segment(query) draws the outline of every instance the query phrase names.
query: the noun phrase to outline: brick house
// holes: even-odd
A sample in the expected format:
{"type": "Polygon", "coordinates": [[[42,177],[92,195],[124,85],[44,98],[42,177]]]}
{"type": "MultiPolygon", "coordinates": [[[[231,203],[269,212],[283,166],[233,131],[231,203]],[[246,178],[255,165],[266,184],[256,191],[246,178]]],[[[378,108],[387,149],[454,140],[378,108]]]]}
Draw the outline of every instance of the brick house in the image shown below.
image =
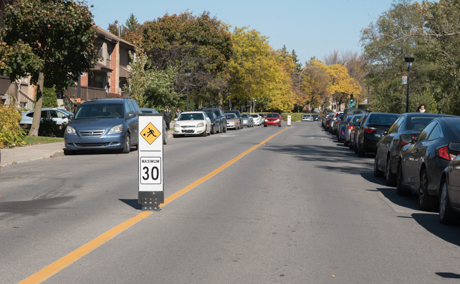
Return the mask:
{"type": "MultiPolygon", "coordinates": [[[[81,77],[81,97],[83,101],[95,98],[105,98],[109,94],[113,96],[123,96],[122,88],[127,83],[127,79],[129,72],[129,63],[130,61],[129,52],[134,52],[134,45],[97,26],[96,25],[98,36],[94,44],[99,48],[99,53],[100,59],[94,68],[88,72],[83,73],[81,77]]],[[[76,86],[72,86],[67,90],[63,94],[71,94],[75,96],[77,92],[76,86]]]]}
{"type": "MultiPolygon", "coordinates": [[[[100,59],[96,66],[88,72],[84,72],[81,78],[81,98],[83,101],[95,98],[101,98],[123,96],[122,87],[127,83],[127,79],[129,72],[129,52],[134,52],[134,45],[95,25],[98,34],[95,43],[99,48],[100,59]]],[[[32,109],[35,96],[35,87],[30,82],[30,78],[23,78],[19,81],[11,83],[8,74],[0,74],[6,76],[0,76],[0,104],[8,103],[11,97],[15,97],[18,106],[28,109],[32,109]]],[[[57,92],[59,106],[63,106],[63,100],[66,95],[77,96],[77,84],[71,86],[66,90],[57,92]]],[[[0,9],[4,9],[4,4],[0,0],[0,9]]]]}

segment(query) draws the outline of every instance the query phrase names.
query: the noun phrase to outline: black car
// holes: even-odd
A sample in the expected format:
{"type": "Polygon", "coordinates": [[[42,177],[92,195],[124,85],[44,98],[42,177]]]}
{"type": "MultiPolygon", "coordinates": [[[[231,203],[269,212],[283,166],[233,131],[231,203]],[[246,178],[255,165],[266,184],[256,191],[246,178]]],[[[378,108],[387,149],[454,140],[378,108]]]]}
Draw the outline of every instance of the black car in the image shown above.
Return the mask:
{"type": "Polygon", "coordinates": [[[410,143],[411,139],[416,139],[422,130],[435,118],[442,116],[443,115],[428,113],[405,113],[398,118],[389,129],[387,134],[378,142],[374,165],[374,176],[381,177],[385,174],[386,184],[390,186],[396,186],[396,181],[398,158],[402,147],[410,143]]]}
{"type": "Polygon", "coordinates": [[[448,146],[451,141],[460,141],[460,118],[454,117],[441,117],[435,119],[426,126],[420,134],[417,139],[412,139],[411,143],[405,146],[401,151],[398,162],[397,185],[397,193],[400,195],[408,195],[413,191],[418,193],[419,209],[430,211],[434,211],[438,208],[439,202],[439,187],[443,171],[448,165],[450,161],[460,153],[459,151],[451,150],[448,146]]]}
{"type": "Polygon", "coordinates": [[[349,147],[351,150],[352,148],[356,155],[357,153],[357,138],[359,134],[359,130],[362,124],[364,123],[366,118],[367,118],[368,114],[363,114],[357,121],[353,123],[354,128],[352,128],[350,135],[350,142],[349,147]]]}
{"type": "MultiPolygon", "coordinates": [[[[348,124],[347,123],[347,118],[354,115],[370,113],[370,111],[369,110],[353,108],[346,108],[343,113],[343,116],[340,124],[338,128],[339,130],[344,129],[344,125],[346,127],[350,125],[348,124]]],[[[339,138],[339,142],[345,142],[345,141],[344,137],[337,137],[339,138]]],[[[347,146],[348,144],[348,143],[344,145],[347,146]]]]}
{"type": "Polygon", "coordinates": [[[364,122],[360,127],[358,131],[358,135],[356,140],[357,148],[357,153],[358,157],[363,157],[366,152],[376,152],[376,146],[378,142],[382,137],[384,132],[389,130],[388,129],[399,116],[399,114],[389,113],[377,113],[371,112],[366,118],[364,122]]]}
{"type": "Polygon", "coordinates": [[[224,114],[220,108],[204,108],[200,110],[205,112],[209,111],[213,111],[219,121],[220,125],[222,125],[222,129],[219,130],[219,133],[223,133],[222,132],[226,133],[227,131],[227,122],[226,118],[224,114]]]}
{"type": "Polygon", "coordinates": [[[243,123],[243,119],[241,115],[240,111],[236,110],[228,110],[224,112],[224,114],[227,113],[232,113],[236,114],[240,122],[241,128],[239,129],[242,129],[243,123]]]}
{"type": "MultiPolygon", "coordinates": [[[[439,216],[441,224],[453,224],[458,223],[458,219],[460,218],[460,154],[452,161],[449,164],[445,169],[441,178],[440,191],[439,216]]],[[[449,149],[454,152],[460,151],[460,142],[454,141],[449,143],[449,149]]]]}
{"type": "Polygon", "coordinates": [[[217,117],[213,111],[203,111],[206,113],[207,117],[209,117],[211,121],[211,134],[216,134],[216,132],[222,133],[224,128],[222,124],[221,119],[217,117]]]}

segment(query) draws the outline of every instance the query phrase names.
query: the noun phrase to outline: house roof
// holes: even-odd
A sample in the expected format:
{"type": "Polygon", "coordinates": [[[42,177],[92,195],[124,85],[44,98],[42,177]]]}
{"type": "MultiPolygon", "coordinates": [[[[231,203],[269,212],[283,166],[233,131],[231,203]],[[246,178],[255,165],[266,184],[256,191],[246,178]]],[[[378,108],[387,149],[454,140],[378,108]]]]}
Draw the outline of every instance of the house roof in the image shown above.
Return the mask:
{"type": "Polygon", "coordinates": [[[93,67],[93,71],[97,71],[112,72],[113,70],[98,62],[94,68],[93,67]]]}
{"type": "Polygon", "coordinates": [[[122,43],[128,47],[129,48],[134,49],[134,45],[125,40],[124,40],[120,38],[108,31],[107,31],[96,25],[95,26],[97,30],[98,36],[98,37],[114,43],[118,43],[118,42],[122,43]]]}

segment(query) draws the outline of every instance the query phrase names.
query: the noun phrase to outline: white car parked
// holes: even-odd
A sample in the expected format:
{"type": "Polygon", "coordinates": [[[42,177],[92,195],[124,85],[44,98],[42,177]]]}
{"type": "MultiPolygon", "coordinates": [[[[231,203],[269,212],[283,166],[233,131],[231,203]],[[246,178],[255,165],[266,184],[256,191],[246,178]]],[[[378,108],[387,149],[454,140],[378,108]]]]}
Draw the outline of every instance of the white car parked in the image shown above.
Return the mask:
{"type": "MultiPolygon", "coordinates": [[[[57,108],[42,108],[41,113],[41,117],[42,119],[46,118],[50,118],[55,121],[57,125],[67,124],[69,123],[69,119],[73,119],[74,115],[74,114],[65,110],[57,108]]],[[[32,125],[34,112],[33,110],[31,111],[27,111],[22,113],[22,119],[20,123],[20,125],[32,125]]]]}
{"type": "Polygon", "coordinates": [[[174,126],[174,130],[173,137],[177,137],[183,135],[197,135],[206,136],[210,135],[211,129],[211,121],[203,111],[193,111],[189,112],[183,112],[176,121],[174,126]]]}
{"type": "Polygon", "coordinates": [[[253,119],[255,127],[256,126],[262,125],[264,121],[264,117],[260,115],[257,113],[251,113],[250,115],[253,119]]]}

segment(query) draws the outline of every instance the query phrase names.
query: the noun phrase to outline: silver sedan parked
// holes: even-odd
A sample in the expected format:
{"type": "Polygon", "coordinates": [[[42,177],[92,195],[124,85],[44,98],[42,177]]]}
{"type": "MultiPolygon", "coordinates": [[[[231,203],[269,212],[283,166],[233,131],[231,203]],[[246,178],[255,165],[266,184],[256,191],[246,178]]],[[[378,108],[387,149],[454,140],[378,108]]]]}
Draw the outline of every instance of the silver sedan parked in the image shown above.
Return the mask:
{"type": "Polygon", "coordinates": [[[242,126],[240,123],[240,121],[236,114],[232,113],[224,113],[227,121],[227,128],[230,129],[234,129],[238,130],[242,128],[242,126]]]}

